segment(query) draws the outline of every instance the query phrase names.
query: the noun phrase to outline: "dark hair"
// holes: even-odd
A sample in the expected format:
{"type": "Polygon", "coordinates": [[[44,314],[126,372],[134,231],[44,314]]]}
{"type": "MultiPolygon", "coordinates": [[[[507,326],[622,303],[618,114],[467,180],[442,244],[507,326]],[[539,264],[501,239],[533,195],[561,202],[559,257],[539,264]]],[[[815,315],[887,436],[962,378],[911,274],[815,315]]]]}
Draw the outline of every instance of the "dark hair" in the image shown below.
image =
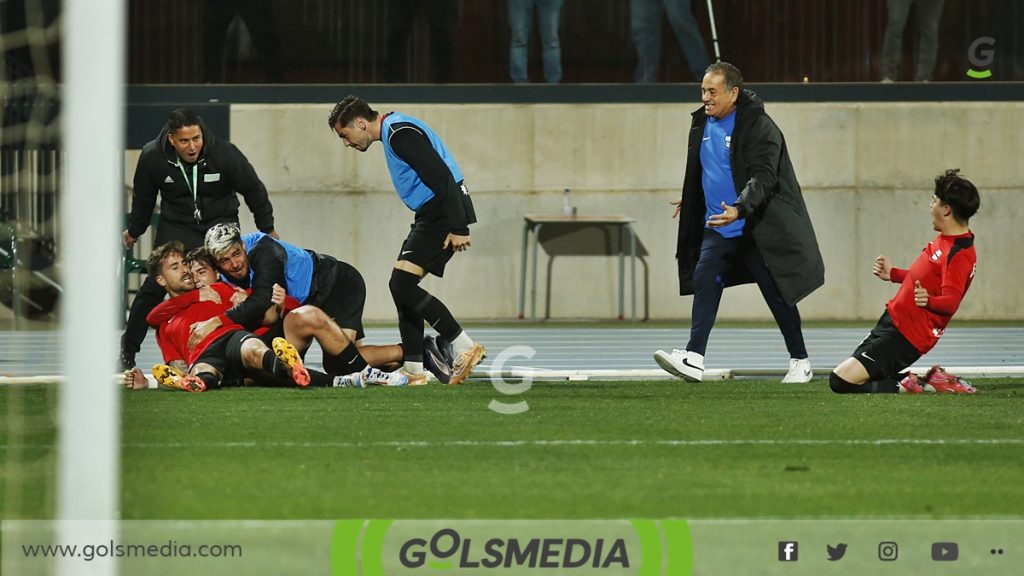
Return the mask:
{"type": "Polygon", "coordinates": [[[727,91],[731,91],[734,87],[738,88],[742,93],[743,87],[743,79],[739,69],[735,66],[727,62],[719,61],[708,66],[705,71],[705,74],[721,74],[724,78],[724,83],[727,91]]]}
{"type": "Polygon", "coordinates": [[[169,113],[167,124],[170,132],[172,133],[185,126],[197,126],[201,124],[200,118],[194,111],[188,108],[176,108],[169,113]]]}
{"type": "Polygon", "coordinates": [[[329,116],[328,123],[332,130],[337,125],[344,127],[348,125],[357,118],[363,118],[370,121],[376,120],[378,116],[378,112],[374,111],[365,100],[353,95],[349,95],[340,102],[336,104],[329,116]]]}
{"type": "Polygon", "coordinates": [[[190,251],[184,255],[184,262],[189,266],[198,261],[205,265],[210,269],[216,271],[217,269],[213,256],[210,253],[203,245],[190,251]]]}
{"type": "Polygon", "coordinates": [[[935,178],[935,188],[934,195],[944,204],[951,208],[955,219],[961,223],[966,224],[969,220],[978,210],[980,206],[980,196],[974,184],[967,179],[959,175],[959,169],[949,169],[935,178]]]}
{"type": "Polygon", "coordinates": [[[172,254],[184,255],[184,247],[181,241],[171,241],[157,247],[152,251],[147,259],[147,272],[152,278],[162,275],[163,261],[172,254]]]}

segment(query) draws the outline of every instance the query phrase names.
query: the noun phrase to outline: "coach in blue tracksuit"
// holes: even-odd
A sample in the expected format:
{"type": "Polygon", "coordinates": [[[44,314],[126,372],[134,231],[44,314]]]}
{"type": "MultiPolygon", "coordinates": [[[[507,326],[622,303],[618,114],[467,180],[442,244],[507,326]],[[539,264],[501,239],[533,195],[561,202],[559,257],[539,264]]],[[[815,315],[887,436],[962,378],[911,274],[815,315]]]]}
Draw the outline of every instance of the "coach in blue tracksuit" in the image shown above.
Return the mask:
{"type": "Polygon", "coordinates": [[[442,277],[447,263],[454,254],[470,248],[469,225],[476,221],[474,209],[460,169],[451,154],[431,128],[419,119],[393,112],[382,115],[372,109],[366,101],[350,95],[335,106],[329,117],[329,125],[348,147],[365,152],[374,141],[381,141],[391,179],[400,198],[407,207],[415,212],[415,220],[398,256],[389,285],[397,310],[405,355],[403,371],[409,376],[411,385],[425,381],[423,370],[423,322],[427,322],[453,345],[456,356],[449,384],[460,384],[485,355],[484,347],[471,339],[443,303],[418,285],[427,272],[442,277]]]}

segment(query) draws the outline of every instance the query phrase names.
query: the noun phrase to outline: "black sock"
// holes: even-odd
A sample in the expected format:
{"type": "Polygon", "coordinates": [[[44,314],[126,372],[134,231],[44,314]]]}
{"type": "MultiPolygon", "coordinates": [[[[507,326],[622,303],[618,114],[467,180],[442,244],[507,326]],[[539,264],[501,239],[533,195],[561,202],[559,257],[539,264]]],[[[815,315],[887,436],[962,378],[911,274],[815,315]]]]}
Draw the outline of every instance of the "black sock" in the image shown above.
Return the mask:
{"type": "Polygon", "coordinates": [[[195,374],[199,379],[203,381],[207,389],[220,388],[221,382],[220,378],[217,377],[216,374],[208,372],[201,372],[196,374],[195,374]]]}
{"type": "Polygon", "coordinates": [[[262,366],[263,370],[279,378],[287,380],[291,380],[292,376],[289,368],[277,358],[273,351],[268,349],[264,354],[262,361],[262,366]]]}
{"type": "Polygon", "coordinates": [[[423,362],[422,352],[424,339],[423,326],[423,317],[416,312],[412,307],[396,303],[398,314],[400,335],[402,340],[403,360],[413,362],[423,362]]]}
{"type": "Polygon", "coordinates": [[[346,375],[362,371],[369,365],[361,355],[357,347],[353,344],[349,344],[338,355],[324,355],[323,364],[325,372],[330,375],[346,375]]]}
{"type": "Polygon", "coordinates": [[[851,384],[840,377],[833,371],[830,376],[830,387],[832,391],[839,394],[856,393],[897,393],[899,388],[898,381],[894,378],[886,378],[878,380],[869,381],[861,385],[851,384]]]}
{"type": "Polygon", "coordinates": [[[444,304],[439,300],[425,291],[422,292],[427,296],[417,307],[417,309],[425,320],[440,334],[449,340],[453,340],[462,332],[462,328],[444,304]]]}
{"type": "Polygon", "coordinates": [[[311,369],[307,369],[311,380],[310,386],[315,387],[332,387],[334,378],[323,372],[311,369]]]}
{"type": "Polygon", "coordinates": [[[413,362],[423,362],[423,326],[424,318],[415,306],[424,298],[419,293],[426,294],[418,285],[420,278],[415,274],[403,270],[393,269],[389,284],[389,288],[398,313],[399,327],[403,349],[403,360],[413,362]]]}
{"type": "Polygon", "coordinates": [[[419,286],[421,278],[412,273],[395,269],[388,285],[399,313],[400,330],[406,354],[405,361],[422,361],[423,327],[424,319],[439,333],[451,341],[462,332],[462,328],[445,305],[439,300],[419,286]]]}
{"type": "Polygon", "coordinates": [[[831,390],[837,394],[860,393],[865,393],[868,391],[864,389],[864,385],[857,385],[849,383],[839,376],[833,371],[830,375],[829,382],[831,390]]]}
{"type": "Polygon", "coordinates": [[[871,381],[865,384],[865,386],[871,386],[870,393],[898,393],[899,388],[898,379],[892,377],[871,381]]]}

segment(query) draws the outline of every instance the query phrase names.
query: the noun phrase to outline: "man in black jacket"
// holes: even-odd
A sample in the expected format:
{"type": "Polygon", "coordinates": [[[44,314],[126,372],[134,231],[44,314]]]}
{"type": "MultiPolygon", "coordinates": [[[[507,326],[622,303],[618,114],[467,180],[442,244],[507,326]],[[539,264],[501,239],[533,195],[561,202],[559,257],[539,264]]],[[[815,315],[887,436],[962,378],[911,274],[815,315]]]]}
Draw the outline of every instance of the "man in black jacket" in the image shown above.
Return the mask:
{"type": "MultiPolygon", "coordinates": [[[[241,193],[254,217],[255,225],[262,231],[275,237],[273,210],[266,188],[245,156],[227,140],[217,140],[194,111],[183,107],[172,111],[158,137],[143,147],[134,176],[132,207],[127,227],[121,235],[124,248],[131,248],[148,227],[158,194],[161,198],[160,214],[155,245],[161,245],[174,240],[181,241],[187,251],[202,245],[206,231],[218,223],[238,223],[239,202],[236,194],[241,193]]],[[[135,366],[135,357],[147,332],[146,316],[165,296],[164,289],[148,276],[140,287],[130,310],[127,324],[121,340],[121,369],[129,369],[135,366]]]]}
{"type": "Polygon", "coordinates": [[[675,205],[674,217],[681,214],[676,255],[678,265],[681,295],[694,294],[690,338],[685,350],[656,351],[655,361],[670,374],[692,381],[701,381],[708,337],[716,319],[723,289],[728,286],[756,282],[782,333],[790,355],[789,370],[782,382],[807,382],[813,376],[802,334],[797,303],[824,283],[824,265],[782,133],[765,111],[763,103],[754,92],[743,89],[741,74],[736,67],[723,61],[708,66],[701,87],[703,107],[693,113],[682,197],[675,205]]]}

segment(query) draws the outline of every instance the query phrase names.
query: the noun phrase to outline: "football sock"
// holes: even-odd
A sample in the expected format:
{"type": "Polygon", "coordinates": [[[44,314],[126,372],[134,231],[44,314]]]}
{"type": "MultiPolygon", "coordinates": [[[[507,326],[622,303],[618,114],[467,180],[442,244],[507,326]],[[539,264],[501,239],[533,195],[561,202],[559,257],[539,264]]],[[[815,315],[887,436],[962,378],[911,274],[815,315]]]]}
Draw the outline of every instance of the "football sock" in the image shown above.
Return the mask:
{"type": "Polygon", "coordinates": [[[311,381],[310,386],[315,387],[332,387],[334,384],[334,378],[328,375],[324,372],[307,368],[311,381]]]}
{"type": "Polygon", "coordinates": [[[339,354],[331,356],[324,355],[324,370],[330,375],[349,374],[360,372],[369,365],[361,355],[358,349],[355,345],[347,345],[339,354]]]}
{"type": "Polygon", "coordinates": [[[400,336],[402,341],[403,357],[406,361],[413,361],[422,362],[423,357],[422,353],[424,340],[423,327],[423,318],[414,310],[410,307],[396,302],[396,307],[398,314],[400,336]]]}
{"type": "Polygon", "coordinates": [[[389,287],[398,313],[399,327],[405,361],[422,362],[423,338],[423,317],[416,309],[416,290],[423,290],[417,286],[420,278],[414,274],[401,270],[393,269],[389,283],[389,287]]]}
{"type": "Polygon", "coordinates": [[[415,308],[430,325],[433,328],[439,333],[448,337],[459,333],[463,330],[451,313],[442,302],[422,289],[418,286],[416,286],[425,296],[415,308]]]}
{"type": "Polygon", "coordinates": [[[419,286],[420,277],[410,272],[394,269],[389,284],[394,301],[399,312],[399,324],[405,351],[416,351],[406,356],[406,360],[421,361],[422,339],[422,324],[424,320],[439,333],[450,340],[463,331],[445,304],[419,286]]]}
{"type": "Polygon", "coordinates": [[[276,377],[287,380],[291,380],[291,370],[277,358],[274,352],[268,349],[264,354],[261,364],[264,371],[274,375],[276,377]]]}
{"type": "Polygon", "coordinates": [[[403,370],[408,373],[413,374],[422,374],[424,370],[422,362],[409,361],[405,361],[403,365],[403,370]]]}
{"type": "Polygon", "coordinates": [[[856,393],[862,393],[867,391],[862,390],[863,385],[854,385],[844,380],[833,371],[830,375],[829,382],[831,390],[837,394],[856,393]]]}
{"type": "Polygon", "coordinates": [[[897,393],[899,385],[896,379],[892,378],[886,378],[878,380],[869,381],[861,385],[852,384],[839,377],[835,372],[831,372],[829,383],[832,391],[839,394],[856,393],[897,393]]]}
{"type": "Polygon", "coordinates": [[[196,374],[197,377],[204,382],[208,390],[220,387],[221,382],[217,375],[213,373],[207,372],[201,372],[196,374]]]}
{"type": "Polygon", "coordinates": [[[898,379],[894,378],[886,378],[869,382],[865,386],[871,385],[871,393],[898,393],[899,389],[898,379]]]}
{"type": "Polygon", "coordinates": [[[474,347],[475,343],[468,335],[465,331],[461,331],[458,336],[451,340],[451,341],[456,358],[462,353],[470,350],[474,347]]]}

